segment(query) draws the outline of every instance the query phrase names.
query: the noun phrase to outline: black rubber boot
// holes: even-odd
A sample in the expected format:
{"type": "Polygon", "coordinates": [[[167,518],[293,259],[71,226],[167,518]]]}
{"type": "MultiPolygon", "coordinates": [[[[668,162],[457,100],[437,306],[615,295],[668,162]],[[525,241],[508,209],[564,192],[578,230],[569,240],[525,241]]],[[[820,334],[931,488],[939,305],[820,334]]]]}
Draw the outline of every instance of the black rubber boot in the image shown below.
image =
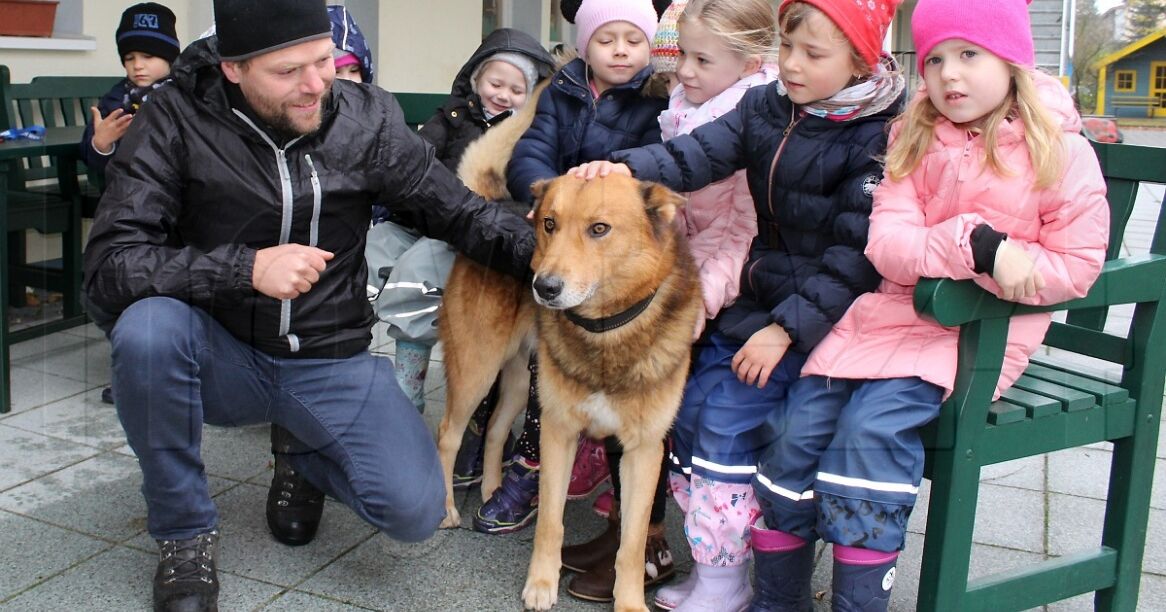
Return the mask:
{"type": "Polygon", "coordinates": [[[323,511],[325,494],[308,482],[291,467],[289,456],[303,451],[302,444],[286,429],[273,424],[271,436],[274,458],[274,473],[266,504],[266,515],[268,526],[276,540],[290,546],[300,546],[310,543],[316,534],[323,511]]]}
{"type": "Polygon", "coordinates": [[[815,547],[811,541],[793,550],[778,550],[772,543],[773,537],[777,532],[753,526],[751,539],[754,559],[754,594],[748,612],[806,612],[812,610],[811,578],[813,571],[815,547]]]}
{"type": "Polygon", "coordinates": [[[833,588],[832,610],[836,612],[887,612],[891,591],[895,579],[896,561],[891,561],[875,565],[860,565],[843,563],[835,559],[833,569],[833,588]]]}

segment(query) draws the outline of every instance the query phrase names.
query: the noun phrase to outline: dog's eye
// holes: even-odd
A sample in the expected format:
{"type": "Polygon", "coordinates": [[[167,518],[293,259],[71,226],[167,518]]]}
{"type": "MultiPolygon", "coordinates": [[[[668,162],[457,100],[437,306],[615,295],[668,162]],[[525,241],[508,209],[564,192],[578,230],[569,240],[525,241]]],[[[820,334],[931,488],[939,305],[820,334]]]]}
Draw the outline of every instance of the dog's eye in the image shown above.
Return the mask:
{"type": "Polygon", "coordinates": [[[547,217],[543,219],[543,224],[544,230],[548,233],[552,233],[555,228],[555,222],[553,218],[547,217]]]}
{"type": "Polygon", "coordinates": [[[590,226],[589,231],[590,235],[594,237],[599,237],[603,236],[609,232],[612,226],[604,223],[595,223],[590,226]]]}

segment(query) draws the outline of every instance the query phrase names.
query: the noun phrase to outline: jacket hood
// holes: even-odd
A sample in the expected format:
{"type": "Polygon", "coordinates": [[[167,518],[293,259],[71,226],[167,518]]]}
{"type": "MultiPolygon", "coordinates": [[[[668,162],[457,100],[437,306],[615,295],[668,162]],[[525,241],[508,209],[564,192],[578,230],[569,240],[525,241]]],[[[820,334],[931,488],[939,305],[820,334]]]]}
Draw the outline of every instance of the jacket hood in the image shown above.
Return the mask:
{"type": "Polygon", "coordinates": [[[353,18],[344,6],[332,5],[327,8],[331,22],[332,32],[332,39],[338,50],[352,53],[359,61],[361,68],[361,75],[364,83],[372,83],[375,74],[372,53],[363,34],[353,18]]]}
{"type": "Polygon", "coordinates": [[[509,28],[500,28],[490,33],[462,67],[455,78],[451,90],[451,95],[460,98],[468,98],[473,94],[471,80],[471,76],[478,64],[492,55],[502,52],[512,52],[521,54],[533,60],[537,68],[540,79],[549,77],[554,71],[554,59],[533,37],[521,31],[509,28]]]}

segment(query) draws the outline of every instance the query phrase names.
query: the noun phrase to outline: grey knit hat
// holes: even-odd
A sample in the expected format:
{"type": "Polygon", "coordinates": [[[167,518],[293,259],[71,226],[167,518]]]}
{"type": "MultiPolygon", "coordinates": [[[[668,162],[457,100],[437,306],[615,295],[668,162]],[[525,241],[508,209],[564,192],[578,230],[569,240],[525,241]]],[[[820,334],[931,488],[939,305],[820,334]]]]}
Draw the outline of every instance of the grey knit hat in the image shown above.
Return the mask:
{"type": "Polygon", "coordinates": [[[522,73],[526,81],[526,90],[527,94],[531,93],[538,80],[538,70],[533,60],[527,56],[516,52],[498,52],[480,61],[471,74],[471,88],[474,93],[478,93],[478,78],[490,62],[501,61],[512,65],[522,73]]]}

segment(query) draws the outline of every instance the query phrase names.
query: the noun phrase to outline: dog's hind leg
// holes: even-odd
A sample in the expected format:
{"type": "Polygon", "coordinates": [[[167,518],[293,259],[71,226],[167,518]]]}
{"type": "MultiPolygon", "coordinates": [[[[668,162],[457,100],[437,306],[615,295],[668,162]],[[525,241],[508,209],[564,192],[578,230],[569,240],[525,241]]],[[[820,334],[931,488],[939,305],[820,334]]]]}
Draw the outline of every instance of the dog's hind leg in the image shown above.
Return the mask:
{"type": "Polygon", "coordinates": [[[635,448],[625,448],[620,468],[620,475],[622,487],[620,504],[621,514],[621,540],[616,559],[615,610],[619,612],[647,612],[644,597],[645,548],[652,503],[663,456],[663,445],[660,438],[645,436],[635,448]]]}
{"type": "MultiPolygon", "coordinates": [[[[526,583],[523,590],[523,598],[526,608],[540,611],[549,610],[557,600],[563,536],[563,515],[570,475],[577,445],[577,439],[583,425],[577,418],[569,416],[570,411],[563,402],[546,394],[547,380],[539,380],[540,397],[555,409],[543,411],[540,438],[541,469],[539,487],[539,503],[534,546],[526,583]]],[[[544,362],[540,361],[540,376],[548,376],[544,362]]]]}
{"type": "MultiPolygon", "coordinates": [[[[457,369],[457,375],[447,375],[446,408],[438,430],[438,447],[446,489],[446,516],[440,528],[452,528],[460,526],[460,514],[455,505],[452,483],[453,466],[463,435],[475,408],[491,387],[502,357],[499,353],[486,353],[480,357],[480,364],[475,367],[466,367],[466,359],[451,358],[447,351],[446,361],[448,370],[457,369]]],[[[451,351],[448,344],[446,350],[451,351]]]]}
{"type": "Polygon", "coordinates": [[[482,499],[485,503],[501,484],[502,472],[502,464],[505,442],[515,420],[526,406],[531,379],[529,367],[530,350],[522,346],[517,354],[507,360],[502,369],[498,404],[491,418],[486,434],[481,491],[482,499]]]}

